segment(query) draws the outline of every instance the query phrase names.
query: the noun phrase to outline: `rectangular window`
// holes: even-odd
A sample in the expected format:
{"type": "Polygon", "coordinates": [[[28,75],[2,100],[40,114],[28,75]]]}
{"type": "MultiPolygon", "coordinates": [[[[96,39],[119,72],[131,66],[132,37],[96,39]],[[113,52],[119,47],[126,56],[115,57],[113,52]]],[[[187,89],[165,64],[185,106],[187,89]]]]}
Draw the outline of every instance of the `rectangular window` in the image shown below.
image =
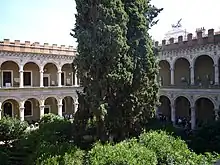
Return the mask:
{"type": "Polygon", "coordinates": [[[24,86],[32,86],[32,80],[31,82],[32,78],[32,75],[30,71],[25,71],[23,74],[23,82],[24,86]]]}
{"type": "Polygon", "coordinates": [[[3,87],[11,87],[12,85],[12,72],[10,71],[3,71],[2,75],[3,73],[3,85],[2,83],[3,87]]]}

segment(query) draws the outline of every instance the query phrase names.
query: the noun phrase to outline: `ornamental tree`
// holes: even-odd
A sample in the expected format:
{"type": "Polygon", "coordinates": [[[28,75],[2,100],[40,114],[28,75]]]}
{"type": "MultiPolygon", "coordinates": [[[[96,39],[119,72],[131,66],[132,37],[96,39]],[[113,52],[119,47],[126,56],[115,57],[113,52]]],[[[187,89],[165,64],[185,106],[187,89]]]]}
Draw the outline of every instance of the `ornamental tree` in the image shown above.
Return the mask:
{"type": "Polygon", "coordinates": [[[131,85],[132,81],[132,65],[130,57],[127,54],[128,47],[126,41],[126,32],[127,30],[126,25],[128,21],[128,17],[124,10],[123,3],[119,0],[107,0],[103,1],[97,0],[76,0],[76,6],[77,10],[76,19],[76,26],[74,30],[78,45],[78,54],[73,63],[76,66],[83,85],[85,87],[82,93],[79,93],[79,104],[81,104],[76,115],[76,122],[83,128],[89,119],[95,122],[97,130],[97,135],[100,139],[104,135],[105,123],[105,118],[108,112],[112,110],[118,110],[118,104],[120,104],[121,92],[127,86],[131,85]]]}
{"type": "Polygon", "coordinates": [[[79,132],[79,137],[88,126],[88,124],[95,125],[96,129],[96,134],[99,139],[103,139],[103,135],[113,136],[117,139],[123,139],[140,131],[147,118],[151,117],[157,102],[157,97],[158,87],[155,81],[158,72],[157,65],[152,49],[151,40],[148,33],[148,29],[153,21],[155,10],[150,6],[148,2],[143,0],[76,0],[76,6],[77,10],[76,19],[76,25],[72,35],[77,38],[78,46],[78,54],[73,63],[77,68],[82,84],[84,88],[82,92],[78,92],[79,100],[79,108],[75,117],[76,128],[75,132],[79,132]]]}

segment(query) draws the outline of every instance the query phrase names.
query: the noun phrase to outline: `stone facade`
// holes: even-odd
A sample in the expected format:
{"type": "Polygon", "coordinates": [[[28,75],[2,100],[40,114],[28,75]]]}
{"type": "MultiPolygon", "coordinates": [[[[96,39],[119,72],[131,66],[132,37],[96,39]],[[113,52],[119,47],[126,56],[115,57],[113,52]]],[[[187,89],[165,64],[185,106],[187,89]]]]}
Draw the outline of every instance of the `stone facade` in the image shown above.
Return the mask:
{"type": "Polygon", "coordinates": [[[32,43],[26,41],[22,44],[18,39],[12,42],[6,39],[0,43],[0,119],[2,115],[7,115],[20,118],[21,120],[36,121],[43,115],[50,112],[60,115],[73,114],[77,111],[78,105],[78,101],[76,91],[81,90],[80,83],[76,73],[73,69],[72,62],[76,54],[76,50],[72,46],[66,47],[62,44],[60,48],[54,43],[51,47],[46,43],[41,46],[38,42],[32,43]]]}
{"type": "Polygon", "coordinates": [[[176,123],[177,118],[182,117],[189,119],[191,122],[191,128],[194,129],[198,125],[200,121],[205,121],[217,119],[220,103],[220,88],[219,83],[220,59],[220,34],[215,34],[213,29],[209,29],[208,34],[204,34],[200,31],[197,31],[195,38],[191,33],[187,34],[187,39],[183,40],[183,36],[179,36],[176,43],[174,38],[169,39],[169,42],[163,40],[161,46],[156,41],[155,46],[159,48],[159,64],[160,68],[159,75],[159,81],[161,85],[160,96],[161,105],[158,110],[158,112],[164,114],[171,119],[173,123],[176,123]]]}

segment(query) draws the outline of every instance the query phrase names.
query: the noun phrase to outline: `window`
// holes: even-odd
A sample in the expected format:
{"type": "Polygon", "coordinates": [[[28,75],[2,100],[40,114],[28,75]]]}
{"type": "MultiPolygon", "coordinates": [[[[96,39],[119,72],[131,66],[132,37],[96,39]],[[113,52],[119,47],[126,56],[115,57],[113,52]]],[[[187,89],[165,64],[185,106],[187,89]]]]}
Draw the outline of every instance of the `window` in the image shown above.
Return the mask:
{"type": "Polygon", "coordinates": [[[49,114],[50,112],[50,106],[49,105],[45,105],[44,112],[44,114],[49,114]]]}
{"type": "Polygon", "coordinates": [[[23,82],[24,86],[32,86],[32,75],[30,71],[25,71],[23,74],[23,82]]]}
{"type": "Polygon", "coordinates": [[[11,87],[12,85],[12,71],[4,71],[2,72],[2,76],[3,80],[2,78],[3,86],[6,87],[11,87]]]}
{"type": "Polygon", "coordinates": [[[25,108],[24,111],[24,116],[32,116],[32,102],[28,100],[28,101],[25,102],[24,107],[25,108]]]}

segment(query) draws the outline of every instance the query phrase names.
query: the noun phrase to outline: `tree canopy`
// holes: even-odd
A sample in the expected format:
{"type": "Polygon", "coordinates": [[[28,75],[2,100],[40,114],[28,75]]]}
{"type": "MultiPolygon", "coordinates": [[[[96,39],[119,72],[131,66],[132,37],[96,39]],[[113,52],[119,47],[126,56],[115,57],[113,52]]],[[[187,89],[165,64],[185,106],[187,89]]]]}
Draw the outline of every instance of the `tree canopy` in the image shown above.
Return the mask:
{"type": "Polygon", "coordinates": [[[77,122],[79,127],[79,131],[85,129],[89,122],[95,123],[97,129],[96,134],[101,140],[103,136],[113,136],[119,139],[123,139],[129,136],[140,132],[142,127],[152,115],[158,100],[157,96],[158,90],[158,85],[156,81],[156,77],[158,73],[158,68],[155,56],[152,49],[152,42],[148,32],[149,28],[156,23],[154,19],[161,10],[153,6],[146,0],[107,0],[103,1],[97,0],[76,0],[76,6],[77,10],[76,19],[76,25],[71,34],[77,38],[78,46],[77,50],[78,54],[72,64],[76,67],[84,89],[83,92],[79,92],[79,108],[74,120],[77,122]]]}

